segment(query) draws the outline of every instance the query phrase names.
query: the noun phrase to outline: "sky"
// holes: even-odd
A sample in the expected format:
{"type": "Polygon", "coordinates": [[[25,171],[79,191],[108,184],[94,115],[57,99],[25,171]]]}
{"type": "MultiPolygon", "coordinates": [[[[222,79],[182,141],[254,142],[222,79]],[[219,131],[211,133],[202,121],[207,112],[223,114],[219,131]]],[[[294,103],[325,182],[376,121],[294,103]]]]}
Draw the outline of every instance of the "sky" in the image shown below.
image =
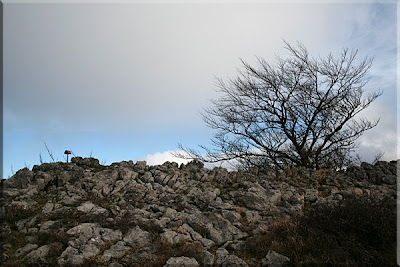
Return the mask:
{"type": "Polygon", "coordinates": [[[6,1],[4,6],[3,29],[3,177],[6,178],[25,166],[30,168],[40,163],[39,156],[45,162],[51,162],[45,142],[56,160],[65,161],[63,151],[70,148],[77,156],[98,158],[104,165],[125,160],[145,160],[150,164],[160,164],[167,160],[175,160],[169,152],[178,150],[177,143],[194,148],[199,144],[208,144],[214,132],[206,126],[201,117],[202,110],[211,105],[210,100],[218,96],[215,85],[216,77],[224,79],[235,78],[241,65],[240,58],[255,66],[257,56],[273,62],[275,55],[286,57],[283,39],[290,43],[302,42],[314,56],[324,56],[331,52],[337,56],[344,47],[358,49],[360,58],[371,55],[375,60],[370,71],[370,81],[365,89],[369,92],[380,90],[385,92],[362,114],[371,119],[381,118],[378,126],[362,135],[357,152],[366,160],[372,160],[377,153],[384,152],[384,161],[399,158],[396,152],[398,138],[396,118],[399,113],[397,106],[397,3],[393,1],[380,2],[370,1],[330,1],[323,3],[319,1],[221,1],[214,3],[207,1],[152,1],[148,2],[74,1],[31,3],[33,1],[6,1]]]}

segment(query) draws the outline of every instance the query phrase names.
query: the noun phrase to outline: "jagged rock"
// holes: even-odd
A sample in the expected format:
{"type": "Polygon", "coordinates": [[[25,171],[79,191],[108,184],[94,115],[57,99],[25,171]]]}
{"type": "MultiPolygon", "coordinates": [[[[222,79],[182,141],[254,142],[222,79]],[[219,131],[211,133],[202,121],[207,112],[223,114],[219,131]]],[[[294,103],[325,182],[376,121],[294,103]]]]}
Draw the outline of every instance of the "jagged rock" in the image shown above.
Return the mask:
{"type": "Polygon", "coordinates": [[[199,233],[204,237],[210,239],[216,243],[216,245],[220,245],[230,240],[243,238],[247,236],[247,234],[241,231],[227,220],[218,214],[209,214],[207,217],[201,214],[188,215],[185,219],[188,225],[192,227],[195,231],[199,233]]]}
{"type": "Polygon", "coordinates": [[[318,197],[318,195],[319,191],[316,189],[307,189],[304,197],[304,201],[311,203],[315,203],[317,201],[318,197]]]}
{"type": "Polygon", "coordinates": [[[49,213],[60,208],[61,206],[63,206],[58,203],[55,203],[49,202],[45,204],[42,209],[42,213],[49,213]]]}
{"type": "Polygon", "coordinates": [[[86,167],[92,168],[99,167],[100,165],[99,160],[94,158],[87,158],[77,157],[73,157],[72,159],[71,157],[71,162],[81,167],[88,168],[86,167]]]}
{"type": "Polygon", "coordinates": [[[61,244],[59,243],[54,243],[52,244],[44,245],[28,253],[24,258],[25,259],[30,262],[33,262],[39,260],[45,260],[45,259],[49,253],[51,248],[57,247],[61,247],[61,244]]]}
{"type": "Polygon", "coordinates": [[[230,240],[237,240],[243,238],[247,236],[247,234],[243,232],[233,225],[227,220],[222,217],[221,215],[217,214],[210,214],[208,218],[209,218],[212,223],[207,223],[206,227],[208,231],[209,239],[213,240],[217,245],[220,245],[230,240]]]}
{"type": "Polygon", "coordinates": [[[265,267],[281,267],[288,266],[290,262],[290,259],[287,257],[276,252],[272,250],[269,250],[267,254],[263,260],[262,261],[262,266],[265,267]]]}
{"type": "Polygon", "coordinates": [[[2,220],[2,222],[0,226],[0,237],[3,237],[7,235],[11,234],[11,230],[10,225],[2,220]]]}
{"type": "Polygon", "coordinates": [[[145,172],[144,174],[139,177],[139,179],[146,183],[149,183],[154,182],[154,179],[151,173],[152,172],[145,172]]]}
{"type": "Polygon", "coordinates": [[[102,260],[107,261],[108,261],[113,258],[122,258],[130,249],[131,248],[125,245],[127,244],[123,241],[118,241],[118,242],[105,251],[104,252],[101,258],[102,260]]]}
{"type": "MultiPolygon", "coordinates": [[[[189,259],[196,266],[260,266],[260,260],[246,258],[247,263],[237,256],[244,251],[249,237],[267,233],[271,225],[278,219],[297,215],[303,211],[305,205],[333,202],[352,196],[396,197],[396,181],[397,161],[351,167],[341,172],[314,172],[300,168],[293,173],[283,171],[278,173],[256,174],[252,171],[230,172],[223,168],[206,169],[203,164],[195,161],[179,167],[176,163],[167,162],[159,166],[149,166],[144,162],[126,162],[114,163],[110,166],[100,166],[95,159],[75,158],[73,163],[53,163],[34,166],[32,171],[24,169],[8,180],[1,180],[3,206],[0,210],[0,218],[5,220],[1,227],[1,238],[7,238],[14,231],[18,231],[18,243],[12,240],[4,243],[1,248],[6,251],[17,251],[8,255],[0,255],[5,264],[21,264],[25,256],[27,261],[50,261],[50,265],[68,266],[72,265],[81,266],[89,262],[101,266],[117,266],[121,263],[140,266],[145,262],[157,261],[160,245],[170,244],[170,249],[177,249],[181,246],[196,250],[196,263],[189,259]],[[42,244],[47,238],[49,244],[42,244]],[[304,177],[304,181],[296,178],[304,177]],[[57,241],[61,244],[53,245],[57,241]]],[[[270,251],[264,260],[263,264],[277,264],[276,252],[270,251]]],[[[185,264],[187,258],[170,258],[170,264],[185,264]]]]}
{"type": "MultiPolygon", "coordinates": [[[[196,160],[193,160],[186,164],[185,169],[192,170],[199,170],[203,168],[204,167],[204,163],[200,161],[196,160]]],[[[183,164],[182,166],[184,166],[183,164]]]]}
{"type": "Polygon", "coordinates": [[[242,259],[235,255],[229,255],[225,257],[221,265],[223,267],[248,267],[248,264],[242,259]]]}
{"type": "Polygon", "coordinates": [[[208,249],[215,245],[215,242],[202,236],[187,224],[183,224],[182,226],[178,227],[177,231],[181,233],[185,236],[184,239],[198,241],[207,249],[208,249]]]}
{"type": "Polygon", "coordinates": [[[257,187],[252,187],[247,191],[242,192],[240,191],[233,193],[234,198],[235,198],[237,203],[251,209],[262,211],[268,210],[272,205],[276,205],[281,199],[282,194],[280,190],[273,189],[267,190],[262,187],[258,185],[257,187]]]}
{"type": "Polygon", "coordinates": [[[80,248],[80,252],[85,259],[88,259],[99,254],[100,253],[100,249],[94,244],[92,243],[86,243],[88,244],[81,245],[80,248]]]}
{"type": "Polygon", "coordinates": [[[38,248],[38,245],[37,244],[33,244],[29,243],[27,244],[23,247],[18,249],[15,253],[16,256],[20,256],[24,255],[33,250],[38,248]]]}
{"type": "Polygon", "coordinates": [[[397,179],[396,175],[388,175],[386,174],[382,176],[382,182],[389,185],[395,185],[397,181],[397,179]]]}
{"type": "Polygon", "coordinates": [[[219,248],[216,252],[216,264],[219,266],[221,266],[223,262],[224,262],[226,258],[229,254],[229,252],[224,248],[219,248]]]}
{"type": "Polygon", "coordinates": [[[199,256],[201,259],[202,266],[209,267],[214,266],[215,258],[215,256],[211,253],[206,250],[202,251],[199,256]]]}
{"type": "Polygon", "coordinates": [[[148,245],[151,241],[151,237],[149,233],[148,232],[143,230],[138,226],[136,226],[136,227],[132,229],[127,233],[123,239],[126,243],[132,247],[137,247],[135,246],[142,247],[148,245]]]}
{"type": "Polygon", "coordinates": [[[257,211],[247,210],[245,212],[245,217],[247,221],[247,222],[251,223],[252,222],[257,222],[261,221],[262,218],[257,211]]]}
{"type": "Polygon", "coordinates": [[[82,265],[84,263],[85,259],[83,255],[79,253],[79,250],[73,247],[69,246],[62,252],[62,253],[57,262],[61,266],[69,265],[78,266],[82,265]]]}
{"type": "Polygon", "coordinates": [[[147,165],[146,161],[137,161],[135,165],[134,164],[134,169],[140,171],[142,171],[146,169],[147,165]]]}
{"type": "Polygon", "coordinates": [[[196,260],[195,258],[181,257],[171,257],[166,263],[164,266],[165,267],[196,267],[200,266],[196,260]]]}
{"type": "Polygon", "coordinates": [[[162,239],[166,242],[171,245],[173,245],[186,241],[192,240],[189,234],[184,234],[178,233],[174,231],[167,229],[166,228],[165,232],[160,235],[161,239],[162,239]]]}
{"type": "Polygon", "coordinates": [[[90,202],[86,202],[84,203],[78,207],[77,208],[78,211],[88,214],[97,215],[103,215],[108,216],[109,212],[105,209],[94,204],[90,202]]]}
{"type": "Polygon", "coordinates": [[[3,188],[19,188],[17,189],[27,188],[30,183],[32,182],[33,178],[33,172],[31,171],[27,168],[24,168],[16,172],[16,174],[11,178],[13,179],[8,179],[2,180],[2,184],[3,188]]]}
{"type": "Polygon", "coordinates": [[[35,181],[37,185],[38,190],[41,191],[45,191],[48,186],[56,183],[53,175],[50,175],[49,173],[42,171],[38,171],[35,175],[35,181]]]}
{"type": "Polygon", "coordinates": [[[101,228],[100,231],[101,239],[106,242],[115,242],[121,240],[123,236],[122,237],[122,232],[119,230],[114,230],[105,228],[101,228]]]}
{"type": "Polygon", "coordinates": [[[12,207],[22,208],[20,209],[26,210],[30,209],[31,205],[31,204],[25,201],[12,201],[9,205],[10,209],[12,207]]]}
{"type": "Polygon", "coordinates": [[[363,190],[360,188],[354,188],[354,190],[353,188],[351,192],[356,196],[360,196],[363,195],[363,190]]]}
{"type": "Polygon", "coordinates": [[[177,213],[179,213],[176,210],[169,207],[167,207],[164,213],[164,216],[173,219],[175,218],[177,213]]]}
{"type": "Polygon", "coordinates": [[[50,220],[45,222],[40,226],[39,232],[46,233],[50,231],[51,231],[52,227],[53,229],[54,227],[57,223],[57,221],[54,221],[50,220]]]}
{"type": "Polygon", "coordinates": [[[97,247],[105,242],[101,240],[100,231],[101,229],[99,225],[95,223],[83,223],[67,231],[67,234],[74,236],[76,238],[69,240],[68,244],[72,247],[79,249],[84,258],[87,258],[94,255],[96,255],[101,251],[97,247]]]}
{"type": "Polygon", "coordinates": [[[64,195],[60,202],[62,205],[69,206],[74,206],[79,203],[80,203],[83,197],[79,195],[74,195],[70,196],[68,195],[64,195]]]}
{"type": "Polygon", "coordinates": [[[240,221],[242,218],[242,217],[238,212],[234,211],[228,211],[224,213],[223,214],[222,216],[226,219],[232,223],[236,223],[240,221]]]}

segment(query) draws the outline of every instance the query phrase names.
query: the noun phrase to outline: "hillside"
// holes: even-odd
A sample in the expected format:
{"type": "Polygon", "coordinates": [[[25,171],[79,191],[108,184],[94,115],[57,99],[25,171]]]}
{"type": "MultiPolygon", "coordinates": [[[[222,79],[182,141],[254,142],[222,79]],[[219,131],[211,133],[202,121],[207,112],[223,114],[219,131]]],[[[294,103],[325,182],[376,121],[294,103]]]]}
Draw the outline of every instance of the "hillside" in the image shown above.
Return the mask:
{"type": "Polygon", "coordinates": [[[1,212],[2,266],[240,266],[275,266],[317,264],[323,261],[333,264],[347,255],[342,264],[386,262],[395,265],[395,237],[396,161],[377,163],[373,165],[367,163],[349,168],[344,173],[327,170],[311,171],[300,168],[293,168],[278,173],[260,174],[257,170],[230,172],[223,168],[206,169],[201,162],[191,162],[185,165],[167,162],[158,166],[149,166],[144,162],[125,161],[107,166],[100,165],[98,159],[74,157],[70,163],[48,163],[20,170],[10,179],[2,180],[1,212]],[[361,222],[356,222],[357,226],[368,231],[355,236],[352,244],[360,244],[360,251],[347,251],[346,239],[330,240],[329,231],[335,236],[341,236],[342,228],[331,228],[335,219],[343,221],[349,214],[353,220],[372,220],[364,229],[361,222]],[[324,244],[334,244],[339,247],[313,248],[307,245],[313,233],[320,233],[313,227],[313,221],[317,227],[327,227],[323,232],[324,244]],[[369,245],[361,238],[373,235],[376,231],[387,231],[378,234],[373,243],[379,239],[383,244],[369,245]],[[331,223],[318,220],[331,217],[331,223]],[[290,237],[298,238],[290,244],[290,237]],[[341,209],[349,212],[336,213],[341,209]],[[306,228],[300,228],[305,221],[306,228]]]}

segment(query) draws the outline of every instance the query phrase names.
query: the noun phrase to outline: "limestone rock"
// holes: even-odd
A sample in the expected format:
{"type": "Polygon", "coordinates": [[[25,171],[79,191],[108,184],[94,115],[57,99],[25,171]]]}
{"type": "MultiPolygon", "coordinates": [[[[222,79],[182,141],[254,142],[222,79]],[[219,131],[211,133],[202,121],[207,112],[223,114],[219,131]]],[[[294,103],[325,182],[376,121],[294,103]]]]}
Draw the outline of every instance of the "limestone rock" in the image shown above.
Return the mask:
{"type": "Polygon", "coordinates": [[[200,266],[196,260],[197,259],[185,257],[171,257],[166,263],[164,266],[165,267],[196,267],[200,266]]]}
{"type": "Polygon", "coordinates": [[[24,257],[27,261],[32,262],[39,260],[44,260],[48,254],[52,245],[54,246],[57,244],[47,244],[49,245],[44,245],[30,252],[24,257]]]}
{"type": "Polygon", "coordinates": [[[79,266],[83,264],[85,259],[83,255],[79,253],[79,250],[73,247],[69,246],[62,252],[62,253],[58,259],[58,261],[57,261],[60,266],[71,265],[79,266]]]}
{"type": "Polygon", "coordinates": [[[93,204],[94,203],[88,202],[86,202],[84,203],[78,207],[77,206],[77,210],[82,212],[85,213],[95,215],[103,215],[108,216],[109,212],[106,209],[93,204]]]}
{"type": "Polygon", "coordinates": [[[229,255],[225,257],[221,265],[223,267],[248,267],[248,264],[242,259],[235,255],[229,255]]]}
{"type": "Polygon", "coordinates": [[[53,229],[57,223],[57,221],[54,221],[50,220],[45,222],[40,226],[39,232],[47,232],[51,231],[52,227],[53,229]]]}
{"type": "Polygon", "coordinates": [[[100,166],[99,160],[94,158],[90,158],[75,157],[71,158],[71,162],[81,167],[89,167],[94,168],[100,166]]]}
{"type": "MultiPolygon", "coordinates": [[[[135,164],[131,161],[116,163],[106,166],[99,165],[98,160],[76,157],[69,163],[46,163],[29,170],[24,168],[11,178],[1,182],[3,208],[0,208],[0,217],[4,222],[1,227],[0,237],[6,241],[1,244],[1,249],[8,252],[0,255],[4,265],[21,265],[43,261],[53,266],[83,266],[89,264],[114,267],[129,264],[141,266],[145,263],[159,261],[160,246],[165,245],[179,255],[178,249],[194,249],[196,258],[178,257],[170,258],[165,266],[259,266],[259,260],[251,257],[240,258],[252,237],[267,233],[273,223],[277,220],[301,214],[307,206],[317,203],[334,203],[355,195],[395,199],[397,195],[396,181],[397,161],[372,164],[350,167],[345,171],[312,171],[302,168],[293,168],[289,171],[263,173],[258,170],[232,171],[223,168],[205,169],[203,163],[195,161],[179,165],[169,162],[156,166],[149,166],[143,161],[135,164]],[[10,241],[9,234],[17,232],[18,242],[10,241]]],[[[291,262],[288,258],[270,250],[263,260],[264,266],[284,266],[291,262]]]]}
{"type": "Polygon", "coordinates": [[[5,188],[16,188],[20,189],[27,188],[30,183],[32,182],[33,178],[33,172],[31,171],[27,168],[24,168],[20,170],[16,172],[16,173],[13,177],[9,179],[5,179],[2,186],[5,188]]]}
{"type": "Polygon", "coordinates": [[[143,230],[138,226],[136,226],[136,227],[130,230],[129,231],[125,236],[123,239],[129,246],[134,247],[139,246],[137,247],[142,247],[147,245],[151,242],[151,238],[149,233],[148,232],[143,230]]]}
{"type": "Polygon", "coordinates": [[[17,250],[15,253],[16,256],[20,256],[24,255],[33,250],[38,248],[38,245],[37,244],[33,244],[29,243],[27,244],[23,247],[17,250]]]}
{"type": "Polygon", "coordinates": [[[287,257],[276,252],[277,251],[269,250],[267,254],[263,260],[262,261],[262,266],[265,267],[281,267],[288,266],[290,262],[290,259],[287,257]]]}
{"type": "Polygon", "coordinates": [[[219,266],[221,266],[223,262],[224,262],[226,258],[229,254],[229,252],[224,248],[219,248],[216,252],[216,264],[219,266]]]}
{"type": "Polygon", "coordinates": [[[165,232],[160,235],[161,239],[168,243],[169,244],[174,245],[182,242],[191,240],[191,238],[189,234],[184,234],[178,233],[174,231],[167,229],[166,228],[165,232]]]}
{"type": "Polygon", "coordinates": [[[215,260],[215,256],[211,253],[206,250],[205,250],[200,254],[200,258],[202,259],[202,265],[206,267],[210,267],[214,265],[215,260]]]}
{"type": "Polygon", "coordinates": [[[130,247],[126,246],[126,243],[122,241],[118,241],[117,243],[113,245],[103,253],[102,259],[106,261],[108,261],[113,258],[120,258],[124,256],[130,249],[130,247]]]}

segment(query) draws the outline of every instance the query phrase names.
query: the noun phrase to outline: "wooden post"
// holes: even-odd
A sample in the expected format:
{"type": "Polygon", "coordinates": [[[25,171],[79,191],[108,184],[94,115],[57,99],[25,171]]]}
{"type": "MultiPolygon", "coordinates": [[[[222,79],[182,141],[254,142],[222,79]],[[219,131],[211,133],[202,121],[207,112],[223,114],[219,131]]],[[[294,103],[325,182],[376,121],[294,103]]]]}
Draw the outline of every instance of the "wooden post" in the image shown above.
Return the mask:
{"type": "Polygon", "coordinates": [[[69,150],[65,150],[64,154],[66,154],[67,156],[67,164],[68,162],[68,156],[69,154],[73,153],[69,150]]]}

